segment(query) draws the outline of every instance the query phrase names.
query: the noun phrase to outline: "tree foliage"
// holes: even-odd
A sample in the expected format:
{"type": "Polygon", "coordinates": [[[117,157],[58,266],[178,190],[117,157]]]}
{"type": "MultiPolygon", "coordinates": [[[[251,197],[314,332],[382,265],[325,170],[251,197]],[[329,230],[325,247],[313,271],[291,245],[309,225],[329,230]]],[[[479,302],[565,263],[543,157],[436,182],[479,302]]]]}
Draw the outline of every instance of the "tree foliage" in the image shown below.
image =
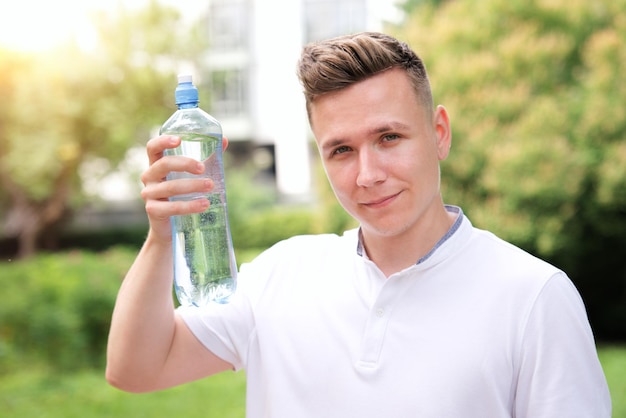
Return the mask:
{"type": "Polygon", "coordinates": [[[450,110],[453,129],[453,150],[443,169],[444,195],[447,201],[461,204],[477,226],[488,229],[563,267],[574,280],[587,302],[592,323],[604,337],[626,337],[626,260],[623,256],[626,238],[626,72],[626,0],[457,0],[434,5],[428,2],[416,7],[398,31],[423,57],[427,64],[435,96],[450,110]]]}
{"type": "Polygon", "coordinates": [[[72,210],[83,204],[81,169],[86,162],[98,159],[107,162],[112,171],[132,144],[146,141],[152,129],[163,121],[173,111],[172,94],[177,66],[182,61],[192,63],[206,43],[199,27],[185,27],[178,12],[152,1],[144,10],[134,11],[120,9],[114,14],[101,13],[93,18],[98,41],[87,48],[71,43],[39,55],[29,55],[0,50],[0,88],[3,99],[0,109],[0,181],[3,189],[0,202],[0,213],[5,219],[2,235],[19,236],[21,256],[30,255],[36,248],[37,240],[72,210]]]}

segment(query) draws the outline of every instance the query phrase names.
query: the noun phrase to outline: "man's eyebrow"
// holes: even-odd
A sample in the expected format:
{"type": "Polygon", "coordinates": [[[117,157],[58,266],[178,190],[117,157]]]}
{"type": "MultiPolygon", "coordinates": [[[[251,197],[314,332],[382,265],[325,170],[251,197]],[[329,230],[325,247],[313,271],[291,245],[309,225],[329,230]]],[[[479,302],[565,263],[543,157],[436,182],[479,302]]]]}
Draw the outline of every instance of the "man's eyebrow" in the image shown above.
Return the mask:
{"type": "Polygon", "coordinates": [[[401,131],[410,129],[410,126],[406,124],[401,122],[394,121],[392,122],[386,122],[380,125],[375,127],[368,131],[368,134],[378,134],[391,131],[397,131],[395,130],[401,131]]]}
{"type": "Polygon", "coordinates": [[[327,141],[322,144],[322,148],[323,150],[327,150],[342,145],[346,142],[344,139],[338,138],[336,139],[332,139],[327,141]]]}

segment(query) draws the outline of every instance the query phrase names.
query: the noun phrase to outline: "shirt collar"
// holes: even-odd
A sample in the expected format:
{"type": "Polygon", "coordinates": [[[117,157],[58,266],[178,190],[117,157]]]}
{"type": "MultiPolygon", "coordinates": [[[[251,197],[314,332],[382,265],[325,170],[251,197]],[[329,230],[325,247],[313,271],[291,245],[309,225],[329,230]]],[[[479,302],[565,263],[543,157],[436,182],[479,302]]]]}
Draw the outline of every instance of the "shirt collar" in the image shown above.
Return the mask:
{"type": "MultiPolygon", "coordinates": [[[[440,247],[458,230],[462,223],[464,218],[462,209],[460,207],[451,205],[445,205],[445,208],[448,213],[456,214],[456,219],[449,229],[439,240],[430,251],[418,260],[417,259],[416,265],[422,263],[431,257],[437,250],[440,247]]],[[[359,228],[358,233],[357,254],[362,257],[369,259],[364,249],[361,228],[359,228]]]]}

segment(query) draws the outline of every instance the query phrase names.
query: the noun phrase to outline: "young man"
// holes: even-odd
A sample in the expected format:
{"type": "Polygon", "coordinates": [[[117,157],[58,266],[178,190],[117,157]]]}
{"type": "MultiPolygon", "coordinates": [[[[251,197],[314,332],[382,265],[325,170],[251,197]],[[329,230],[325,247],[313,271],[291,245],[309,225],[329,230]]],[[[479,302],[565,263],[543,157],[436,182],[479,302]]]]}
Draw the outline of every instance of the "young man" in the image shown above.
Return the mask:
{"type": "Polygon", "coordinates": [[[582,301],[565,273],[484,231],[475,229],[459,207],[445,206],[441,198],[439,162],[447,157],[451,142],[450,122],[444,106],[433,107],[428,77],[421,61],[407,45],[380,33],[361,33],[306,46],[298,68],[305,91],[309,119],[328,178],[340,203],[361,225],[343,235],[298,236],[277,244],[241,268],[238,290],[230,304],[174,311],[171,295],[172,265],[169,216],[205,210],[207,201],[168,202],[171,195],[212,189],[209,181],[163,181],[169,171],[201,172],[198,162],[179,157],[163,157],[164,149],[177,146],[179,139],[162,135],[148,142],[149,168],[141,178],[151,232],[123,283],[113,315],[108,352],[107,379],[114,385],[127,391],[154,391],[230,369],[247,370],[247,417],[457,417],[461,418],[510,417],[610,417],[610,398],[582,301]]]}

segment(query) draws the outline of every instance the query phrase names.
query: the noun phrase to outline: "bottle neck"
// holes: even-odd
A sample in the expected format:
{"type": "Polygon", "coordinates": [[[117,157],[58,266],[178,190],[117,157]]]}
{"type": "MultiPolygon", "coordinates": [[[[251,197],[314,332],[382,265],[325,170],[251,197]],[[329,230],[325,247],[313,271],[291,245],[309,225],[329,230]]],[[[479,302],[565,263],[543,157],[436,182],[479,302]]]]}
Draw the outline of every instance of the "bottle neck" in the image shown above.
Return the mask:
{"type": "Polygon", "coordinates": [[[182,103],[178,105],[178,109],[184,109],[197,108],[199,107],[199,103],[197,102],[192,102],[190,103],[182,103]]]}

